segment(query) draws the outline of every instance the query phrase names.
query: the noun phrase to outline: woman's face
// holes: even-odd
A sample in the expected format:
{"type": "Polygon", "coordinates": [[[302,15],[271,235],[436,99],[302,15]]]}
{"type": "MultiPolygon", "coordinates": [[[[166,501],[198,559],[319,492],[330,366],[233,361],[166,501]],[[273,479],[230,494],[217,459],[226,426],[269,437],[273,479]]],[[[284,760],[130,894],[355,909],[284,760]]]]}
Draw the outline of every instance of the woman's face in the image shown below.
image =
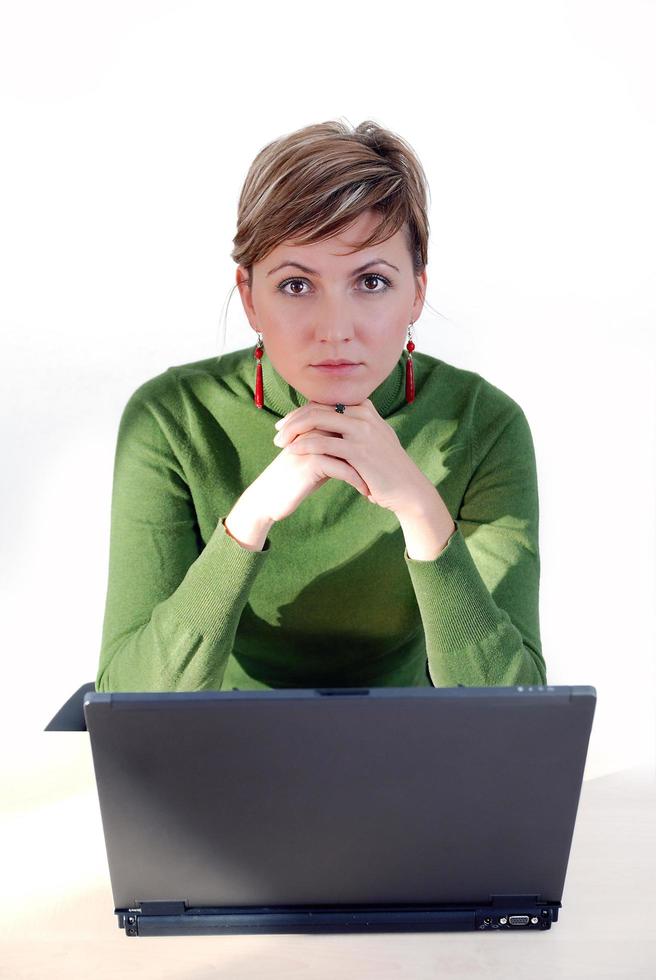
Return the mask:
{"type": "Polygon", "coordinates": [[[346,231],[318,243],[301,245],[280,244],[263,260],[253,265],[251,288],[244,281],[247,272],[241,265],[237,270],[237,281],[244,308],[253,330],[261,332],[266,353],[277,372],[309,400],[327,404],[358,404],[366,399],[392,371],[406,345],[408,324],[418,319],[424,302],[418,289],[426,290],[426,271],[416,278],[403,227],[386,241],[350,255],[343,254],[370,235],[381,219],[379,214],[371,210],[362,214],[346,231]],[[357,366],[340,373],[318,369],[316,365],[328,359],[356,362],[357,366]]]}

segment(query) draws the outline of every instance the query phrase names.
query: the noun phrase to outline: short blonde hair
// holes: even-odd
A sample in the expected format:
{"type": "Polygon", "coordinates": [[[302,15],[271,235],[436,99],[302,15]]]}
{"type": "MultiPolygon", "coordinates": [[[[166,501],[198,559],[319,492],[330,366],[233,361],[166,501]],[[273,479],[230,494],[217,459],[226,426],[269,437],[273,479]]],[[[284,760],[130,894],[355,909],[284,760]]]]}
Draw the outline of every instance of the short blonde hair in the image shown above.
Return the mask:
{"type": "Polygon", "coordinates": [[[342,230],[366,210],[373,209],[381,214],[382,220],[369,238],[355,246],[354,251],[382,242],[404,226],[415,275],[419,276],[427,266],[429,227],[427,208],[428,182],[420,161],[408,143],[396,134],[367,119],[354,128],[337,119],[302,128],[268,143],[257,155],[250,166],[239,198],[237,226],[231,258],[246,269],[250,282],[253,263],[260,261],[276,246],[285,241],[294,241],[300,245],[321,241],[342,230]]]}

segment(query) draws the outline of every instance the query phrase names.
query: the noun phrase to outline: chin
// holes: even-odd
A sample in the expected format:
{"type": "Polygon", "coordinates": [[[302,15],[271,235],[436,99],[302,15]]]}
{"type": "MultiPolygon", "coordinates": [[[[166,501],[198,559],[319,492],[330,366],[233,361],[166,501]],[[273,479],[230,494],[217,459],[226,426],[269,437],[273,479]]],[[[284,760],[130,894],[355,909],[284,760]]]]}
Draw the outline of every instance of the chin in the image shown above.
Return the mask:
{"type": "Polygon", "coordinates": [[[334,378],[317,372],[314,379],[315,383],[312,387],[313,391],[308,391],[307,378],[303,378],[303,387],[296,385],[296,390],[302,394],[308,401],[333,406],[340,402],[346,404],[359,404],[369,397],[373,389],[369,383],[363,385],[363,378],[356,379],[352,377],[334,378]]]}
{"type": "Polygon", "coordinates": [[[359,393],[348,392],[343,389],[334,391],[328,395],[322,393],[321,395],[303,394],[308,400],[316,403],[334,406],[339,403],[347,405],[356,405],[360,404],[370,397],[371,392],[367,389],[359,393]]]}

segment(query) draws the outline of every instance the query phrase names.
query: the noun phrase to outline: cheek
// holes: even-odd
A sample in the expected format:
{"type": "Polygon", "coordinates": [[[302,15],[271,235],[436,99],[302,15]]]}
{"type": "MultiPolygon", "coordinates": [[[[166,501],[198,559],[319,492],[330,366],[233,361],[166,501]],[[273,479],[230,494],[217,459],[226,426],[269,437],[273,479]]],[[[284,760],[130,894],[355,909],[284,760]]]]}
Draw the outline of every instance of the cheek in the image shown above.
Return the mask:
{"type": "Polygon", "coordinates": [[[294,316],[293,312],[288,312],[274,303],[270,303],[259,310],[259,321],[265,338],[265,342],[270,348],[283,349],[294,343],[299,333],[298,315],[294,316]]]}
{"type": "Polygon", "coordinates": [[[376,317],[371,324],[367,324],[366,335],[369,341],[374,342],[383,347],[398,347],[407,341],[409,318],[407,319],[404,310],[400,313],[394,314],[387,312],[376,317]]]}

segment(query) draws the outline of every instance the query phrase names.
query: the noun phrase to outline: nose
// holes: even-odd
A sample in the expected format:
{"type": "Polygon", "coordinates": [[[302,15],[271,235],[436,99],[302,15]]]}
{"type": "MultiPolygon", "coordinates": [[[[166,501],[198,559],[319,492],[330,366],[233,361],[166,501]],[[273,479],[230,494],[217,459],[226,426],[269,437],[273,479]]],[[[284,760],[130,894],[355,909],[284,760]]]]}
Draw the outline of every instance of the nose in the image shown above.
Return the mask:
{"type": "Polygon", "coordinates": [[[337,345],[341,342],[352,341],[355,331],[353,323],[345,304],[337,301],[323,303],[321,309],[316,310],[315,334],[317,341],[337,345]]]}

